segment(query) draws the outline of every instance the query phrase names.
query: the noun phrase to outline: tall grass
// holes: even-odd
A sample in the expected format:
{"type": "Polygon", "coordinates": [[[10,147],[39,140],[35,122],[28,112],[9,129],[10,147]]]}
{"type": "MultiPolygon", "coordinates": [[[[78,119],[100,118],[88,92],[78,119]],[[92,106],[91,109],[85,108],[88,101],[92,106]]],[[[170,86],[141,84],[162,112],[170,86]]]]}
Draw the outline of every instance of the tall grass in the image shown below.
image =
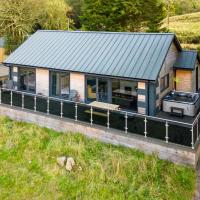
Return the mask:
{"type": "Polygon", "coordinates": [[[160,160],[156,155],[150,156],[138,151],[120,146],[114,146],[109,144],[105,144],[93,139],[89,139],[80,134],[74,134],[67,132],[64,134],[45,128],[41,128],[35,125],[19,122],[11,121],[10,119],[0,117],[0,199],[18,200],[25,199],[70,199],[97,200],[114,199],[119,200],[126,199],[135,200],[140,199],[155,200],[174,199],[187,200],[191,199],[194,191],[196,175],[195,171],[189,167],[179,166],[167,161],[160,160]],[[56,164],[56,158],[61,155],[74,156],[76,163],[75,169],[71,172],[67,172],[56,164]]]}

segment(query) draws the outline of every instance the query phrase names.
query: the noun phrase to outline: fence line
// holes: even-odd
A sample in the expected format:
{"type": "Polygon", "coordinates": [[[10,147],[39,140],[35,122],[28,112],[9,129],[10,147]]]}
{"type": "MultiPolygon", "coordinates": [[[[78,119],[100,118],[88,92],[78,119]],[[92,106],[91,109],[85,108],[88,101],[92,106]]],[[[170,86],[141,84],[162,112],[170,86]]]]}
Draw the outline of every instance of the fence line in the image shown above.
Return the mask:
{"type": "Polygon", "coordinates": [[[20,91],[4,88],[0,88],[0,104],[4,103],[3,101],[4,93],[2,92],[6,91],[10,92],[9,97],[9,102],[5,104],[12,106],[16,106],[16,98],[14,95],[19,94],[22,96],[17,99],[20,100],[21,106],[17,106],[18,107],[29,109],[35,111],[44,112],[39,109],[41,99],[43,99],[45,104],[43,109],[47,115],[52,114],[59,116],[62,118],[66,116],[72,118],[76,121],[86,121],[91,125],[95,124],[99,124],[105,126],[109,129],[109,128],[113,128],[124,131],[126,133],[133,133],[143,135],[146,139],[146,137],[150,137],[163,140],[166,143],[171,142],[182,145],[187,146],[191,146],[193,150],[197,144],[199,140],[199,124],[200,112],[196,117],[193,123],[187,123],[168,119],[149,116],[127,111],[119,110],[114,111],[109,109],[107,110],[86,104],[86,103],[70,101],[70,100],[63,99],[41,95],[34,94],[20,91]],[[68,104],[73,104],[74,106],[70,108],[74,114],[70,115],[64,107],[68,104]],[[165,136],[162,135],[161,131],[165,131],[165,136]],[[33,99],[26,100],[27,97],[32,97],[33,99]],[[32,107],[26,103],[31,104],[31,100],[32,100],[32,107]],[[101,122],[103,118],[107,119],[101,122]],[[183,128],[181,131],[178,129],[183,128]],[[53,102],[54,106],[51,106],[53,102]],[[158,131],[158,134],[154,133],[158,131]],[[55,104],[59,104],[56,106],[55,104]]]}

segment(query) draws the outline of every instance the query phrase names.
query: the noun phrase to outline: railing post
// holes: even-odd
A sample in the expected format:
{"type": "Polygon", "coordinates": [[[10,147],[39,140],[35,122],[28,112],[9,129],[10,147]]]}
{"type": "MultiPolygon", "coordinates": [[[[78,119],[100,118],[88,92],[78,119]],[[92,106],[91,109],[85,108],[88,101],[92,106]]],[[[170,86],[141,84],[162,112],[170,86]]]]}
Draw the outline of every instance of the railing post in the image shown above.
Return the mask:
{"type": "Polygon", "coordinates": [[[60,117],[63,118],[63,101],[61,101],[61,110],[60,117]]]}
{"type": "Polygon", "coordinates": [[[34,112],[36,112],[37,106],[36,108],[37,99],[35,98],[37,98],[35,94],[34,99],[34,112]]]}
{"type": "Polygon", "coordinates": [[[78,108],[77,110],[78,106],[76,102],[75,104],[75,121],[77,121],[77,112],[78,108]]]}
{"type": "Polygon", "coordinates": [[[110,111],[108,109],[107,114],[107,129],[111,128],[110,127],[110,111]]]}
{"type": "Polygon", "coordinates": [[[191,144],[193,150],[194,148],[194,135],[193,130],[194,132],[193,128],[193,124],[191,130],[191,135],[192,139],[191,137],[191,144]]]}
{"type": "Polygon", "coordinates": [[[1,105],[2,97],[2,89],[0,87],[0,103],[1,105]]]}
{"type": "Polygon", "coordinates": [[[11,98],[10,100],[10,104],[12,107],[13,103],[13,93],[11,89],[10,98],[11,98]]]}
{"type": "Polygon", "coordinates": [[[90,111],[91,115],[90,122],[91,126],[93,123],[93,109],[91,105],[90,111]]]}
{"type": "Polygon", "coordinates": [[[169,126],[167,120],[165,124],[166,129],[166,133],[165,140],[166,138],[166,142],[167,144],[169,140],[168,133],[168,128],[169,126]]]}
{"type": "Polygon", "coordinates": [[[128,127],[127,121],[128,117],[127,113],[126,111],[125,118],[125,133],[127,133],[128,127]]]}
{"type": "Polygon", "coordinates": [[[49,98],[47,98],[47,115],[49,115],[49,98]]]}
{"type": "Polygon", "coordinates": [[[24,93],[22,93],[22,109],[24,109],[24,93]]]}
{"type": "Polygon", "coordinates": [[[144,123],[144,130],[145,138],[147,138],[147,120],[145,116],[144,123]]]}

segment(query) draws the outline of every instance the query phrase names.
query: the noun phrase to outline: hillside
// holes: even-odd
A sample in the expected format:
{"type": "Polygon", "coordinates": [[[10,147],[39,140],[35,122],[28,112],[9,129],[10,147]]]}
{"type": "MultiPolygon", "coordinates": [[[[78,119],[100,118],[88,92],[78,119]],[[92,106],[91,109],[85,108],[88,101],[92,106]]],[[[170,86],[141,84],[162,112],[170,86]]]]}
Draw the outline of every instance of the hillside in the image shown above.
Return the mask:
{"type": "Polygon", "coordinates": [[[0,199],[18,200],[25,199],[66,199],[70,200],[77,199],[86,200],[91,199],[96,200],[113,199],[111,200],[134,199],[162,200],[166,199],[175,200],[186,200],[191,199],[194,192],[196,175],[195,171],[188,167],[180,166],[167,161],[160,160],[155,156],[146,155],[143,153],[133,149],[101,143],[93,139],[89,139],[79,134],[73,134],[68,132],[67,134],[59,133],[49,129],[26,123],[11,121],[10,119],[0,117],[0,193],[0,199]],[[64,168],[59,167],[56,162],[56,158],[61,155],[66,155],[74,157],[76,163],[74,168],[71,172],[67,172],[64,168]]]}
{"type": "MultiPolygon", "coordinates": [[[[183,15],[179,15],[171,17],[170,16],[169,30],[170,32],[174,32],[177,34],[178,38],[182,44],[183,47],[185,48],[194,49],[198,49],[200,53],[200,12],[198,12],[196,13],[187,14],[183,15]]],[[[165,19],[163,28],[167,28],[167,20],[166,21],[165,19]]]]}

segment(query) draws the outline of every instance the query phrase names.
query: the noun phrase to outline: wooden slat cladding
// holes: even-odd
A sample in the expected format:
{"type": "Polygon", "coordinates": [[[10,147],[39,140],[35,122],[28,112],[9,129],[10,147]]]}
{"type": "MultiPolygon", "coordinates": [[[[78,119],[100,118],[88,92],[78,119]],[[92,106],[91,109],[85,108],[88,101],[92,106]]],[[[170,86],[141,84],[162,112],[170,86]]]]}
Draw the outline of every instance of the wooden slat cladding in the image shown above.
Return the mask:
{"type": "Polygon", "coordinates": [[[191,92],[192,90],[192,81],[193,83],[192,76],[192,71],[186,70],[176,70],[176,90],[178,91],[191,92]]]}

